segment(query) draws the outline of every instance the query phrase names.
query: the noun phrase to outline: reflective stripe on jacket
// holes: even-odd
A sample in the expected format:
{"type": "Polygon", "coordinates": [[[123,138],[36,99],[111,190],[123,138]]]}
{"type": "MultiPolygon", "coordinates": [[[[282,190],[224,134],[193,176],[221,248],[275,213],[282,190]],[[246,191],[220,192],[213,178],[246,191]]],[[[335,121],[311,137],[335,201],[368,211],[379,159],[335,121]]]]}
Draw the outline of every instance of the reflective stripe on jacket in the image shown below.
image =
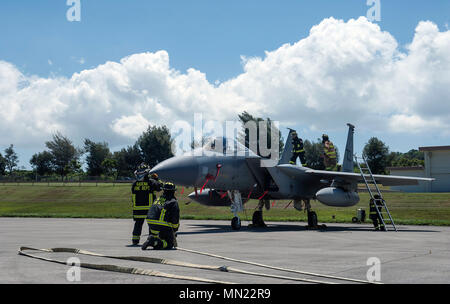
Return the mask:
{"type": "Polygon", "coordinates": [[[336,152],[334,146],[332,142],[329,142],[328,147],[327,146],[325,143],[324,148],[324,152],[327,157],[331,159],[336,158],[336,152]]]}
{"type": "Polygon", "coordinates": [[[296,153],[300,153],[305,152],[303,144],[298,138],[294,138],[292,142],[293,146],[293,151],[291,152],[296,153]]]}
{"type": "Polygon", "coordinates": [[[176,231],[179,227],[179,219],[180,215],[178,203],[175,198],[165,201],[162,205],[161,202],[165,199],[161,198],[157,203],[153,204],[150,209],[147,216],[147,223],[150,225],[155,225],[172,228],[176,231]]]}
{"type": "Polygon", "coordinates": [[[159,182],[153,179],[150,179],[142,181],[135,181],[132,186],[131,193],[132,191],[132,201],[133,219],[145,219],[147,215],[148,211],[153,203],[156,197],[153,191],[160,191],[161,186],[159,182]]]}

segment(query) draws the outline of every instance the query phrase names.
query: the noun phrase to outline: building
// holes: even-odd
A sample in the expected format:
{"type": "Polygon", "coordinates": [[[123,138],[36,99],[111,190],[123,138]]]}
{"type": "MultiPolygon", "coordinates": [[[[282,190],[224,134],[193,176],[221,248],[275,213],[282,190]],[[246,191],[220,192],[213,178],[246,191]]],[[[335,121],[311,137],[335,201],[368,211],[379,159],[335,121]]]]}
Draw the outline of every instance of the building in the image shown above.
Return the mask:
{"type": "Polygon", "coordinates": [[[435,181],[431,182],[419,182],[419,185],[415,186],[394,186],[390,188],[393,190],[397,190],[407,192],[450,192],[450,146],[434,146],[430,147],[419,147],[419,151],[424,152],[425,162],[425,167],[394,167],[388,168],[391,175],[411,176],[420,177],[435,178],[435,181]]]}

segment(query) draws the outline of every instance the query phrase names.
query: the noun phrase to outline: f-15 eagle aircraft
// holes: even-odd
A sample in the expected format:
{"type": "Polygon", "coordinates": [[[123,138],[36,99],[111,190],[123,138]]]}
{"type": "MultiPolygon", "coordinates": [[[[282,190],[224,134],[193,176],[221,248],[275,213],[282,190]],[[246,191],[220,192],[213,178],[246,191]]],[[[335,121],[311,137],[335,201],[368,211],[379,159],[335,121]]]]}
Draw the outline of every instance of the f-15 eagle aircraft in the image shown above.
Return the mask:
{"type": "MultiPolygon", "coordinates": [[[[253,213],[252,223],[256,226],[265,226],[262,215],[263,207],[270,208],[269,200],[293,200],[295,209],[302,210],[303,205],[310,212],[310,200],[316,200],[328,206],[339,207],[348,207],[359,203],[359,196],[357,190],[357,184],[365,181],[360,173],[353,173],[354,164],[353,143],[354,126],[348,123],[349,129],[341,172],[319,170],[288,164],[292,154],[292,134],[295,130],[290,130],[281,159],[275,166],[263,166],[264,159],[257,155],[237,141],[225,138],[216,138],[209,141],[202,147],[179,156],[173,157],[158,164],[149,172],[157,173],[162,180],[170,181],[178,185],[196,188],[189,196],[192,200],[208,206],[230,206],[234,216],[231,225],[234,230],[240,230],[241,222],[237,212],[243,211],[243,204],[252,199],[259,200],[258,209],[253,213]],[[223,149],[218,150],[219,143],[223,149]]],[[[372,175],[376,182],[385,186],[410,185],[417,185],[419,181],[432,181],[433,179],[426,178],[383,175],[372,175]]]]}

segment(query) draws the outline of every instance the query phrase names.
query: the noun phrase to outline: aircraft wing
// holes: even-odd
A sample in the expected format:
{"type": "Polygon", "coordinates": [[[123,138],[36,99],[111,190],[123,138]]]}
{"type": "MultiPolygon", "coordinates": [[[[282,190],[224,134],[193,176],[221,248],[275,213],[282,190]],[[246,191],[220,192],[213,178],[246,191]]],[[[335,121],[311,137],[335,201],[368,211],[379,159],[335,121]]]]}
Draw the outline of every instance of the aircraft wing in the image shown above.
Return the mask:
{"type": "MultiPolygon", "coordinates": [[[[310,176],[320,177],[322,179],[328,180],[332,180],[338,178],[345,181],[362,183],[364,181],[360,173],[345,172],[341,172],[318,170],[311,169],[288,164],[283,164],[276,167],[291,177],[310,176]]],[[[432,178],[410,177],[403,176],[382,175],[373,175],[377,183],[386,186],[414,185],[417,185],[419,181],[425,181],[430,182],[436,179],[432,178]]],[[[365,174],[366,179],[370,179],[370,175],[365,174]]]]}

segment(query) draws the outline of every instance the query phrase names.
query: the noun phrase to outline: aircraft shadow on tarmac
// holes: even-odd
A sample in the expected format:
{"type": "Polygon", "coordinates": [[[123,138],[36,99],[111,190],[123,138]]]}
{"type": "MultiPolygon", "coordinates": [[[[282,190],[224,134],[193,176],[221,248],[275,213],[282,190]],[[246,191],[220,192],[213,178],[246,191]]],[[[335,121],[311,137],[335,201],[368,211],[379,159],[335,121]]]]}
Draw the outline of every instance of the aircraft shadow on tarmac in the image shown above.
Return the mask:
{"type": "MultiPolygon", "coordinates": [[[[309,229],[304,225],[301,224],[297,225],[269,224],[265,227],[250,227],[243,224],[239,231],[232,230],[230,225],[224,224],[189,224],[189,226],[198,228],[194,231],[180,231],[176,234],[181,235],[203,234],[224,233],[236,233],[240,231],[244,232],[263,233],[271,232],[296,231],[314,231],[326,233],[327,232],[344,232],[373,231],[373,228],[369,226],[354,226],[348,227],[327,225],[327,229],[309,229]]],[[[414,229],[408,229],[399,227],[397,232],[441,232],[436,230],[414,229]]]]}

